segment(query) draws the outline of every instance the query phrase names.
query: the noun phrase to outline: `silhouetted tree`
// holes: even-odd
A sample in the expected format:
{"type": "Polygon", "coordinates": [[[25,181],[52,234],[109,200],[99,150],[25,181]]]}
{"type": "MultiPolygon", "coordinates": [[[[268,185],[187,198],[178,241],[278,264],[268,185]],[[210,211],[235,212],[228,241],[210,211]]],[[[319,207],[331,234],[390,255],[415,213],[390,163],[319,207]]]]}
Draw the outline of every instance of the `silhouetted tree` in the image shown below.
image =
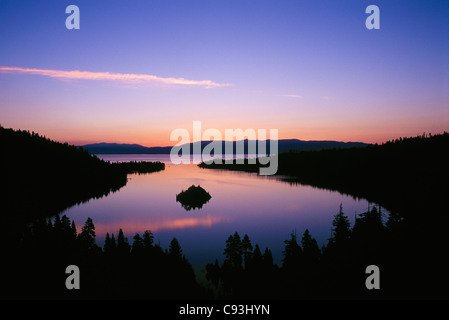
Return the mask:
{"type": "Polygon", "coordinates": [[[360,237],[374,237],[379,236],[384,230],[384,226],[382,220],[382,216],[381,209],[377,210],[376,206],[366,212],[359,215],[355,220],[353,231],[353,236],[360,237]]]}
{"type": "Polygon", "coordinates": [[[298,243],[297,242],[297,238],[296,231],[295,231],[290,234],[290,239],[284,241],[285,245],[285,248],[283,252],[282,252],[284,256],[283,261],[283,265],[282,267],[286,270],[292,270],[298,268],[300,264],[302,254],[302,250],[298,243]]]}
{"type": "Polygon", "coordinates": [[[71,228],[71,223],[69,218],[64,214],[61,219],[61,227],[64,232],[65,232],[71,228]]]}
{"type": "Polygon", "coordinates": [[[343,209],[342,208],[342,204],[340,204],[340,210],[338,214],[334,216],[334,220],[332,222],[333,227],[332,231],[332,235],[331,242],[338,246],[345,246],[347,245],[351,235],[351,231],[350,224],[348,217],[344,215],[343,209]]]}
{"type": "Polygon", "coordinates": [[[247,234],[245,234],[241,242],[241,248],[243,256],[243,260],[245,264],[245,269],[251,256],[253,249],[253,247],[249,238],[247,234]]]}
{"type": "Polygon", "coordinates": [[[112,235],[112,239],[110,236],[108,232],[107,232],[103,249],[105,254],[108,255],[115,253],[116,247],[116,243],[113,233],[112,235]]]}
{"type": "Polygon", "coordinates": [[[83,249],[88,251],[95,252],[99,249],[98,248],[95,241],[96,241],[95,227],[93,222],[91,218],[89,217],[88,217],[78,237],[79,240],[83,249]]]}
{"type": "Polygon", "coordinates": [[[71,231],[72,237],[76,239],[77,235],[77,232],[75,222],[76,221],[72,220],[71,225],[71,231]]]}
{"type": "Polygon", "coordinates": [[[316,239],[311,236],[309,231],[307,228],[304,233],[302,238],[301,243],[302,246],[304,259],[311,262],[316,262],[319,260],[321,253],[318,245],[316,239]]]}
{"type": "Polygon", "coordinates": [[[230,263],[232,267],[239,268],[243,267],[242,266],[242,247],[241,240],[239,235],[236,231],[233,235],[229,236],[229,237],[226,241],[226,247],[224,251],[225,257],[226,255],[226,260],[230,263]]]}
{"type": "Polygon", "coordinates": [[[253,268],[258,268],[261,266],[263,259],[260,248],[258,244],[256,244],[254,250],[253,254],[252,255],[251,264],[255,267],[253,268]]]}
{"type": "Polygon", "coordinates": [[[118,254],[122,255],[126,255],[130,253],[130,246],[127,239],[124,235],[123,231],[120,227],[117,239],[117,250],[118,254]]]}
{"type": "Polygon", "coordinates": [[[152,232],[148,230],[145,230],[143,234],[143,244],[146,249],[153,247],[154,237],[154,236],[152,232]]]}
{"type": "Polygon", "coordinates": [[[181,259],[183,257],[182,250],[182,249],[177,239],[175,238],[173,238],[170,243],[168,252],[169,256],[177,259],[181,259]]]}
{"type": "Polygon", "coordinates": [[[59,232],[62,228],[61,218],[58,213],[58,215],[56,215],[54,221],[53,225],[53,229],[57,232],[59,232]]]}
{"type": "Polygon", "coordinates": [[[142,253],[144,249],[144,245],[142,237],[137,233],[136,233],[133,238],[133,242],[131,252],[134,254],[140,254],[142,253]]]}
{"type": "Polygon", "coordinates": [[[386,229],[382,221],[382,215],[380,207],[379,210],[374,206],[371,210],[361,214],[356,218],[351,237],[354,253],[357,257],[363,261],[371,260],[372,261],[379,261],[379,256],[381,252],[381,248],[384,238],[386,229]]]}

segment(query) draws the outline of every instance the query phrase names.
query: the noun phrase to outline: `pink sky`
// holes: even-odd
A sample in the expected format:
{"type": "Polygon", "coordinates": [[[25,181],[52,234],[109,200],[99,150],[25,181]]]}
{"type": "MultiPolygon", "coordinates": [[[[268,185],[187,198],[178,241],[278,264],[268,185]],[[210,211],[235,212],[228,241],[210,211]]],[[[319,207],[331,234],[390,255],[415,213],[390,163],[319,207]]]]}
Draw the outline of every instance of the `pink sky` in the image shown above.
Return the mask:
{"type": "Polygon", "coordinates": [[[380,30],[366,30],[366,6],[358,1],[184,1],[156,2],[136,0],[126,8],[121,1],[110,1],[107,6],[95,1],[79,0],[83,19],[80,30],[68,30],[65,26],[63,8],[47,1],[27,3],[27,11],[18,1],[0,1],[0,124],[4,127],[34,131],[58,141],[79,144],[102,142],[135,143],[150,147],[174,145],[169,134],[178,127],[192,131],[192,121],[202,121],[203,129],[214,128],[224,133],[224,129],[278,129],[279,139],[356,141],[378,143],[401,137],[449,131],[449,6],[443,1],[410,3],[404,0],[382,3],[382,21],[380,30]]]}

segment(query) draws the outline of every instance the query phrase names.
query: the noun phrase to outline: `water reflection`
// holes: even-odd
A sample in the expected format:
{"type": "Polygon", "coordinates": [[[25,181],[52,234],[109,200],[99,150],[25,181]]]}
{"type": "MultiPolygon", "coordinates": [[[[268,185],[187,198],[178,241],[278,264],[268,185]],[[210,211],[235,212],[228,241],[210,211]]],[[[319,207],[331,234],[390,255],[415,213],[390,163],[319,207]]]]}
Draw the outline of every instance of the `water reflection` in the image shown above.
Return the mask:
{"type": "MultiPolygon", "coordinates": [[[[158,155],[157,160],[167,162],[165,171],[142,175],[129,175],[129,183],[117,192],[101,199],[93,200],[66,210],[65,214],[76,222],[77,227],[81,227],[89,216],[96,225],[97,243],[102,246],[107,231],[116,234],[121,227],[131,243],[135,233],[141,234],[146,230],[154,231],[156,241],[160,241],[162,246],[167,247],[174,236],[178,239],[186,256],[194,264],[202,266],[216,258],[222,260],[225,240],[236,231],[242,234],[248,234],[254,243],[258,243],[262,251],[267,247],[272,250],[274,261],[278,263],[282,260],[283,241],[288,238],[291,231],[295,230],[301,235],[307,228],[320,246],[326,243],[331,231],[333,216],[338,213],[341,202],[345,213],[353,225],[355,215],[366,211],[369,205],[367,201],[354,199],[336,192],[306,186],[285,183],[274,177],[259,177],[255,174],[218,170],[202,169],[194,165],[170,165],[169,155],[158,155]],[[174,195],[192,185],[201,185],[214,199],[201,208],[201,215],[191,215],[187,217],[185,209],[174,200],[174,195]]],[[[115,161],[136,160],[130,155],[115,156],[115,161]]],[[[139,161],[154,161],[151,155],[140,155],[139,161]]]]}
{"type": "MultiPolygon", "coordinates": [[[[128,221],[124,226],[121,222],[101,223],[95,223],[96,232],[97,236],[105,235],[108,232],[115,232],[121,228],[125,230],[129,235],[137,233],[141,234],[145,230],[151,230],[152,232],[167,231],[171,230],[201,227],[211,227],[221,222],[224,222],[228,220],[221,217],[214,217],[209,216],[205,217],[197,217],[174,219],[169,219],[151,222],[145,220],[137,221],[128,221]]],[[[80,233],[81,231],[81,225],[80,224],[76,230],[80,233]]]]}

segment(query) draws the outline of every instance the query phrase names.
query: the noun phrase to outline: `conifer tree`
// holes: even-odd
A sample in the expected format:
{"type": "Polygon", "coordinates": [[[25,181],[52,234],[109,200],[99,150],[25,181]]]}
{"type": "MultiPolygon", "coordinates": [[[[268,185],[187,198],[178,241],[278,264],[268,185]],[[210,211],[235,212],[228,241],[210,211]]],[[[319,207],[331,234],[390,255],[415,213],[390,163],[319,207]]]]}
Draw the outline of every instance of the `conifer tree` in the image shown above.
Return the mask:
{"type": "Polygon", "coordinates": [[[120,227],[117,239],[117,250],[119,254],[129,254],[130,252],[130,246],[127,239],[124,235],[123,231],[120,227]]]}
{"type": "Polygon", "coordinates": [[[175,238],[173,238],[171,242],[170,242],[168,254],[170,256],[177,259],[181,259],[183,257],[182,253],[182,249],[177,239],[175,238]]]}
{"type": "Polygon", "coordinates": [[[242,247],[241,240],[239,235],[236,231],[233,235],[229,236],[229,237],[226,241],[226,247],[224,251],[224,253],[226,257],[226,261],[228,261],[233,267],[240,268],[242,267],[242,247]]]}
{"type": "Polygon", "coordinates": [[[285,244],[285,248],[283,252],[284,257],[283,260],[283,268],[290,269],[296,268],[299,265],[302,253],[302,249],[301,248],[297,242],[297,238],[296,231],[295,231],[290,234],[290,239],[284,241],[285,244]]]}
{"type": "Polygon", "coordinates": [[[143,251],[144,247],[143,240],[139,234],[137,232],[133,238],[132,253],[135,254],[139,254],[143,251]]]}
{"type": "Polygon", "coordinates": [[[82,228],[81,232],[78,237],[78,238],[81,243],[82,248],[89,251],[94,251],[98,248],[95,242],[96,240],[95,227],[91,218],[89,216],[86,221],[84,226],[82,228]]]}

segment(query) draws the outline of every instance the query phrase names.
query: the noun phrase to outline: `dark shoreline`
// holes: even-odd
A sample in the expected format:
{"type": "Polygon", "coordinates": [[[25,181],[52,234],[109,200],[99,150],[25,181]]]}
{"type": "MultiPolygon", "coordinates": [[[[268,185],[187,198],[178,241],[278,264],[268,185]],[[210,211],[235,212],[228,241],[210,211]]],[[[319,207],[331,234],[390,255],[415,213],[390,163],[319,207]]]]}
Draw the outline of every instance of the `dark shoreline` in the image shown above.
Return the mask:
{"type": "MultiPolygon", "coordinates": [[[[112,247],[107,245],[102,249],[96,245],[93,221],[87,222],[81,233],[77,235],[68,218],[60,219],[59,213],[74,204],[105,196],[127,184],[127,174],[137,172],[145,173],[164,170],[165,164],[144,162],[110,163],[99,159],[81,148],[59,143],[33,133],[0,128],[0,141],[7,155],[1,159],[7,190],[2,202],[6,213],[2,217],[4,228],[1,240],[3,255],[2,274],[8,275],[2,290],[1,298],[36,299],[93,299],[114,298],[137,299],[147,298],[178,299],[204,298],[227,299],[342,298],[393,299],[448,298],[446,287],[449,283],[447,273],[449,266],[445,258],[448,218],[446,204],[448,196],[449,170],[447,163],[449,148],[449,134],[400,139],[383,144],[357,148],[296,152],[280,154],[278,176],[294,177],[289,183],[299,183],[338,191],[379,204],[391,213],[385,226],[379,219],[381,212],[369,211],[360,215],[354,226],[348,225],[342,210],[333,223],[333,237],[325,247],[317,249],[312,236],[304,234],[300,244],[296,235],[285,241],[286,247],[282,266],[273,265],[269,250],[263,253],[250,246],[250,241],[235,234],[226,241],[225,260],[221,265],[212,262],[206,267],[208,280],[217,284],[217,291],[197,286],[191,265],[183,255],[180,244],[174,241],[168,250],[145,244],[143,239],[136,236],[132,248],[122,234],[112,247]],[[67,292],[63,284],[66,276],[61,268],[77,262],[82,268],[91,289],[81,292],[67,292]],[[382,271],[383,291],[368,293],[358,284],[366,278],[364,270],[367,264],[379,265],[382,271]],[[161,293],[147,292],[156,279],[161,293]],[[140,280],[139,276],[146,278],[137,291],[133,290],[140,280]],[[195,295],[188,289],[196,287],[195,295]],[[54,216],[54,222],[47,219],[54,216]],[[33,161],[28,160],[33,153],[33,161]],[[186,275],[180,278],[177,273],[186,275]]],[[[255,165],[213,165],[207,168],[257,172],[259,167],[255,165]]]]}

